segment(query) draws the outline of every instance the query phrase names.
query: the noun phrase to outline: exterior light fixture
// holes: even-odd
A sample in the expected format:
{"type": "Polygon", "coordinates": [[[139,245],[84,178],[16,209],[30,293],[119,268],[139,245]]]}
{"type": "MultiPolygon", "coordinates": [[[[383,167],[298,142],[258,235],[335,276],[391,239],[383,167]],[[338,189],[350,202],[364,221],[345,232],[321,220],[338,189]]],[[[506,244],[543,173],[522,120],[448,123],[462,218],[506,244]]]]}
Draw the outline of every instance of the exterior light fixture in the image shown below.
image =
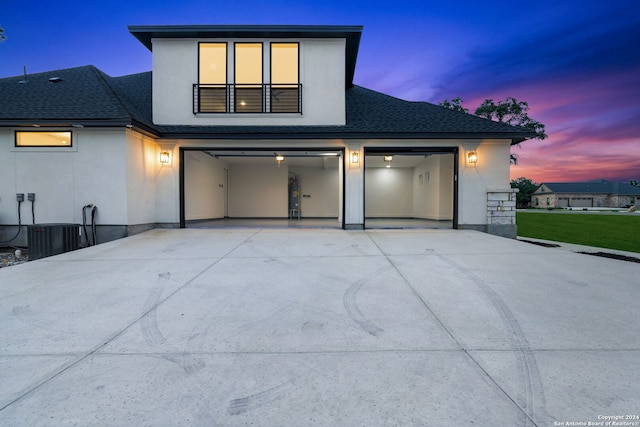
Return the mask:
{"type": "Polygon", "coordinates": [[[359,152],[357,151],[352,151],[351,154],[351,163],[354,164],[358,164],[359,162],[359,152]]]}
{"type": "Polygon", "coordinates": [[[282,155],[276,155],[276,159],[278,166],[279,169],[281,163],[284,159],[284,156],[282,155]]]}
{"type": "Polygon", "coordinates": [[[393,159],[393,156],[391,155],[385,155],[384,157],[384,161],[387,162],[386,168],[390,168],[391,167],[391,163],[393,159]]]}
{"type": "Polygon", "coordinates": [[[160,154],[160,163],[163,164],[169,164],[170,162],[170,153],[167,151],[162,151],[160,154]]]}
{"type": "Polygon", "coordinates": [[[476,151],[469,151],[467,154],[467,163],[471,165],[475,166],[478,160],[478,155],[476,151]]]}

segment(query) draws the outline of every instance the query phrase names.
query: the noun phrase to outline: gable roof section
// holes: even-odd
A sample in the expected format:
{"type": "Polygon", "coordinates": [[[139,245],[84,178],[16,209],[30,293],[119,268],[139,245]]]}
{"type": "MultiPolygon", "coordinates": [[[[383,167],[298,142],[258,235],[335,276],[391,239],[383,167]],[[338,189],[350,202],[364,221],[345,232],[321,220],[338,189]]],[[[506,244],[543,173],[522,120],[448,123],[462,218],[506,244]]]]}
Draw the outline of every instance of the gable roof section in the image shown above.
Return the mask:
{"type": "Polygon", "coordinates": [[[152,77],[151,72],[115,77],[111,77],[92,66],[81,67],[35,74],[28,77],[29,83],[19,84],[23,77],[0,78],[0,126],[70,126],[74,125],[93,126],[133,126],[158,137],[228,139],[301,139],[336,138],[393,138],[397,139],[418,138],[426,139],[447,138],[491,138],[510,139],[515,143],[534,136],[532,132],[465,113],[449,110],[433,104],[422,102],[410,102],[357,86],[346,90],[346,126],[173,126],[155,125],[152,121],[151,83],[152,77]],[[49,83],[51,76],[63,79],[58,83],[49,83]]]}
{"type": "Polygon", "coordinates": [[[302,26],[292,25],[164,25],[156,26],[128,26],[129,32],[151,51],[153,50],[152,39],[157,38],[164,38],[213,39],[217,38],[230,39],[292,39],[315,38],[342,38],[346,39],[345,68],[345,87],[350,88],[353,84],[353,80],[363,26],[331,26],[309,25],[302,26]]]}
{"type": "MultiPolygon", "coordinates": [[[[629,195],[636,195],[640,196],[640,187],[631,185],[626,183],[614,182],[603,180],[596,180],[598,181],[580,182],[572,182],[542,183],[541,186],[544,185],[553,193],[586,194],[606,194],[629,195]]],[[[547,194],[550,192],[540,193],[543,194],[547,194]]]]}

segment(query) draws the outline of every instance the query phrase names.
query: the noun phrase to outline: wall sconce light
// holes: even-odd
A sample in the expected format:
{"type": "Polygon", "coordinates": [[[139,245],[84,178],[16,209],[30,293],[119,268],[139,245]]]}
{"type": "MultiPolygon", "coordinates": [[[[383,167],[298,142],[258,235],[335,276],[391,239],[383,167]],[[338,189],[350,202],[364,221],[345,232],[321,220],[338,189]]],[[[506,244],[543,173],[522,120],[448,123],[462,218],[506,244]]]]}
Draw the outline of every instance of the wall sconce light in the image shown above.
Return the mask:
{"type": "Polygon", "coordinates": [[[359,152],[357,151],[352,151],[351,154],[351,163],[354,164],[358,164],[359,162],[359,152]]]}
{"type": "Polygon", "coordinates": [[[276,155],[276,159],[278,166],[279,169],[281,163],[284,159],[284,156],[282,155],[276,155]]]}
{"type": "Polygon", "coordinates": [[[162,151],[160,154],[160,163],[163,164],[169,164],[171,159],[171,156],[169,152],[167,151],[162,151]]]}
{"type": "Polygon", "coordinates": [[[471,165],[475,166],[478,160],[478,155],[476,151],[469,151],[467,154],[467,163],[471,165]]]}

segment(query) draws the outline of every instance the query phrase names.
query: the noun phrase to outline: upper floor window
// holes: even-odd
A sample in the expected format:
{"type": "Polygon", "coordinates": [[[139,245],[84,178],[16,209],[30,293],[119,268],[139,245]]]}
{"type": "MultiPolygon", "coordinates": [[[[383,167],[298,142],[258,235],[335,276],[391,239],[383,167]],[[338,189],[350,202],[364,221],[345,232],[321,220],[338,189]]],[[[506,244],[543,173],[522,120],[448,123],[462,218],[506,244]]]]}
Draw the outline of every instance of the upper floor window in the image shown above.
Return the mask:
{"type": "Polygon", "coordinates": [[[299,87],[299,47],[298,43],[271,43],[271,90],[270,103],[272,112],[285,112],[298,111],[299,87]]]}
{"type": "Polygon", "coordinates": [[[54,131],[16,131],[15,136],[15,147],[72,147],[71,131],[66,131],[60,132],[54,131]]]}
{"type": "Polygon", "coordinates": [[[299,43],[271,43],[266,55],[263,50],[264,44],[260,42],[239,42],[233,44],[233,68],[231,77],[227,75],[229,56],[227,43],[199,43],[199,81],[194,87],[194,113],[301,113],[301,85],[299,81],[299,43]],[[267,58],[268,68],[263,64],[267,58]]]}
{"type": "Polygon", "coordinates": [[[235,77],[234,112],[264,112],[263,75],[263,62],[262,43],[235,43],[235,77]]]}
{"type": "Polygon", "coordinates": [[[228,111],[227,100],[227,43],[200,43],[199,48],[199,74],[200,92],[198,110],[205,112],[221,112],[223,113],[228,111]]]}

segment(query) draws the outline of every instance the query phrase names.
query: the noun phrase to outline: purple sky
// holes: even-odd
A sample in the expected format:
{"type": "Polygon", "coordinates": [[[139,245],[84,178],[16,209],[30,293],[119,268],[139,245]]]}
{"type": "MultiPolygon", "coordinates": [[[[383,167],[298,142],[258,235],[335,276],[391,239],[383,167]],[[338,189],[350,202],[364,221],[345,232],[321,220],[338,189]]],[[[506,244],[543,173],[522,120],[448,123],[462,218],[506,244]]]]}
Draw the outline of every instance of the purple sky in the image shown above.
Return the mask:
{"type": "Polygon", "coordinates": [[[151,70],[151,54],[127,30],[126,25],[196,24],[312,24],[363,25],[364,29],[354,83],[404,99],[437,103],[446,98],[461,97],[472,112],[486,98],[502,100],[509,96],[529,103],[531,117],[545,124],[549,138],[543,141],[530,140],[513,149],[519,156],[519,166],[512,166],[511,178],[525,176],[537,182],[578,181],[601,178],[615,180],[640,179],[640,0],[560,0],[529,2],[459,0],[455,2],[431,1],[308,1],[256,0],[242,1],[168,0],[138,1],[134,0],[29,2],[14,0],[4,0],[0,9],[0,25],[5,29],[6,41],[0,44],[0,77],[20,75],[25,64],[29,73],[91,64],[114,76],[151,70]]]}

